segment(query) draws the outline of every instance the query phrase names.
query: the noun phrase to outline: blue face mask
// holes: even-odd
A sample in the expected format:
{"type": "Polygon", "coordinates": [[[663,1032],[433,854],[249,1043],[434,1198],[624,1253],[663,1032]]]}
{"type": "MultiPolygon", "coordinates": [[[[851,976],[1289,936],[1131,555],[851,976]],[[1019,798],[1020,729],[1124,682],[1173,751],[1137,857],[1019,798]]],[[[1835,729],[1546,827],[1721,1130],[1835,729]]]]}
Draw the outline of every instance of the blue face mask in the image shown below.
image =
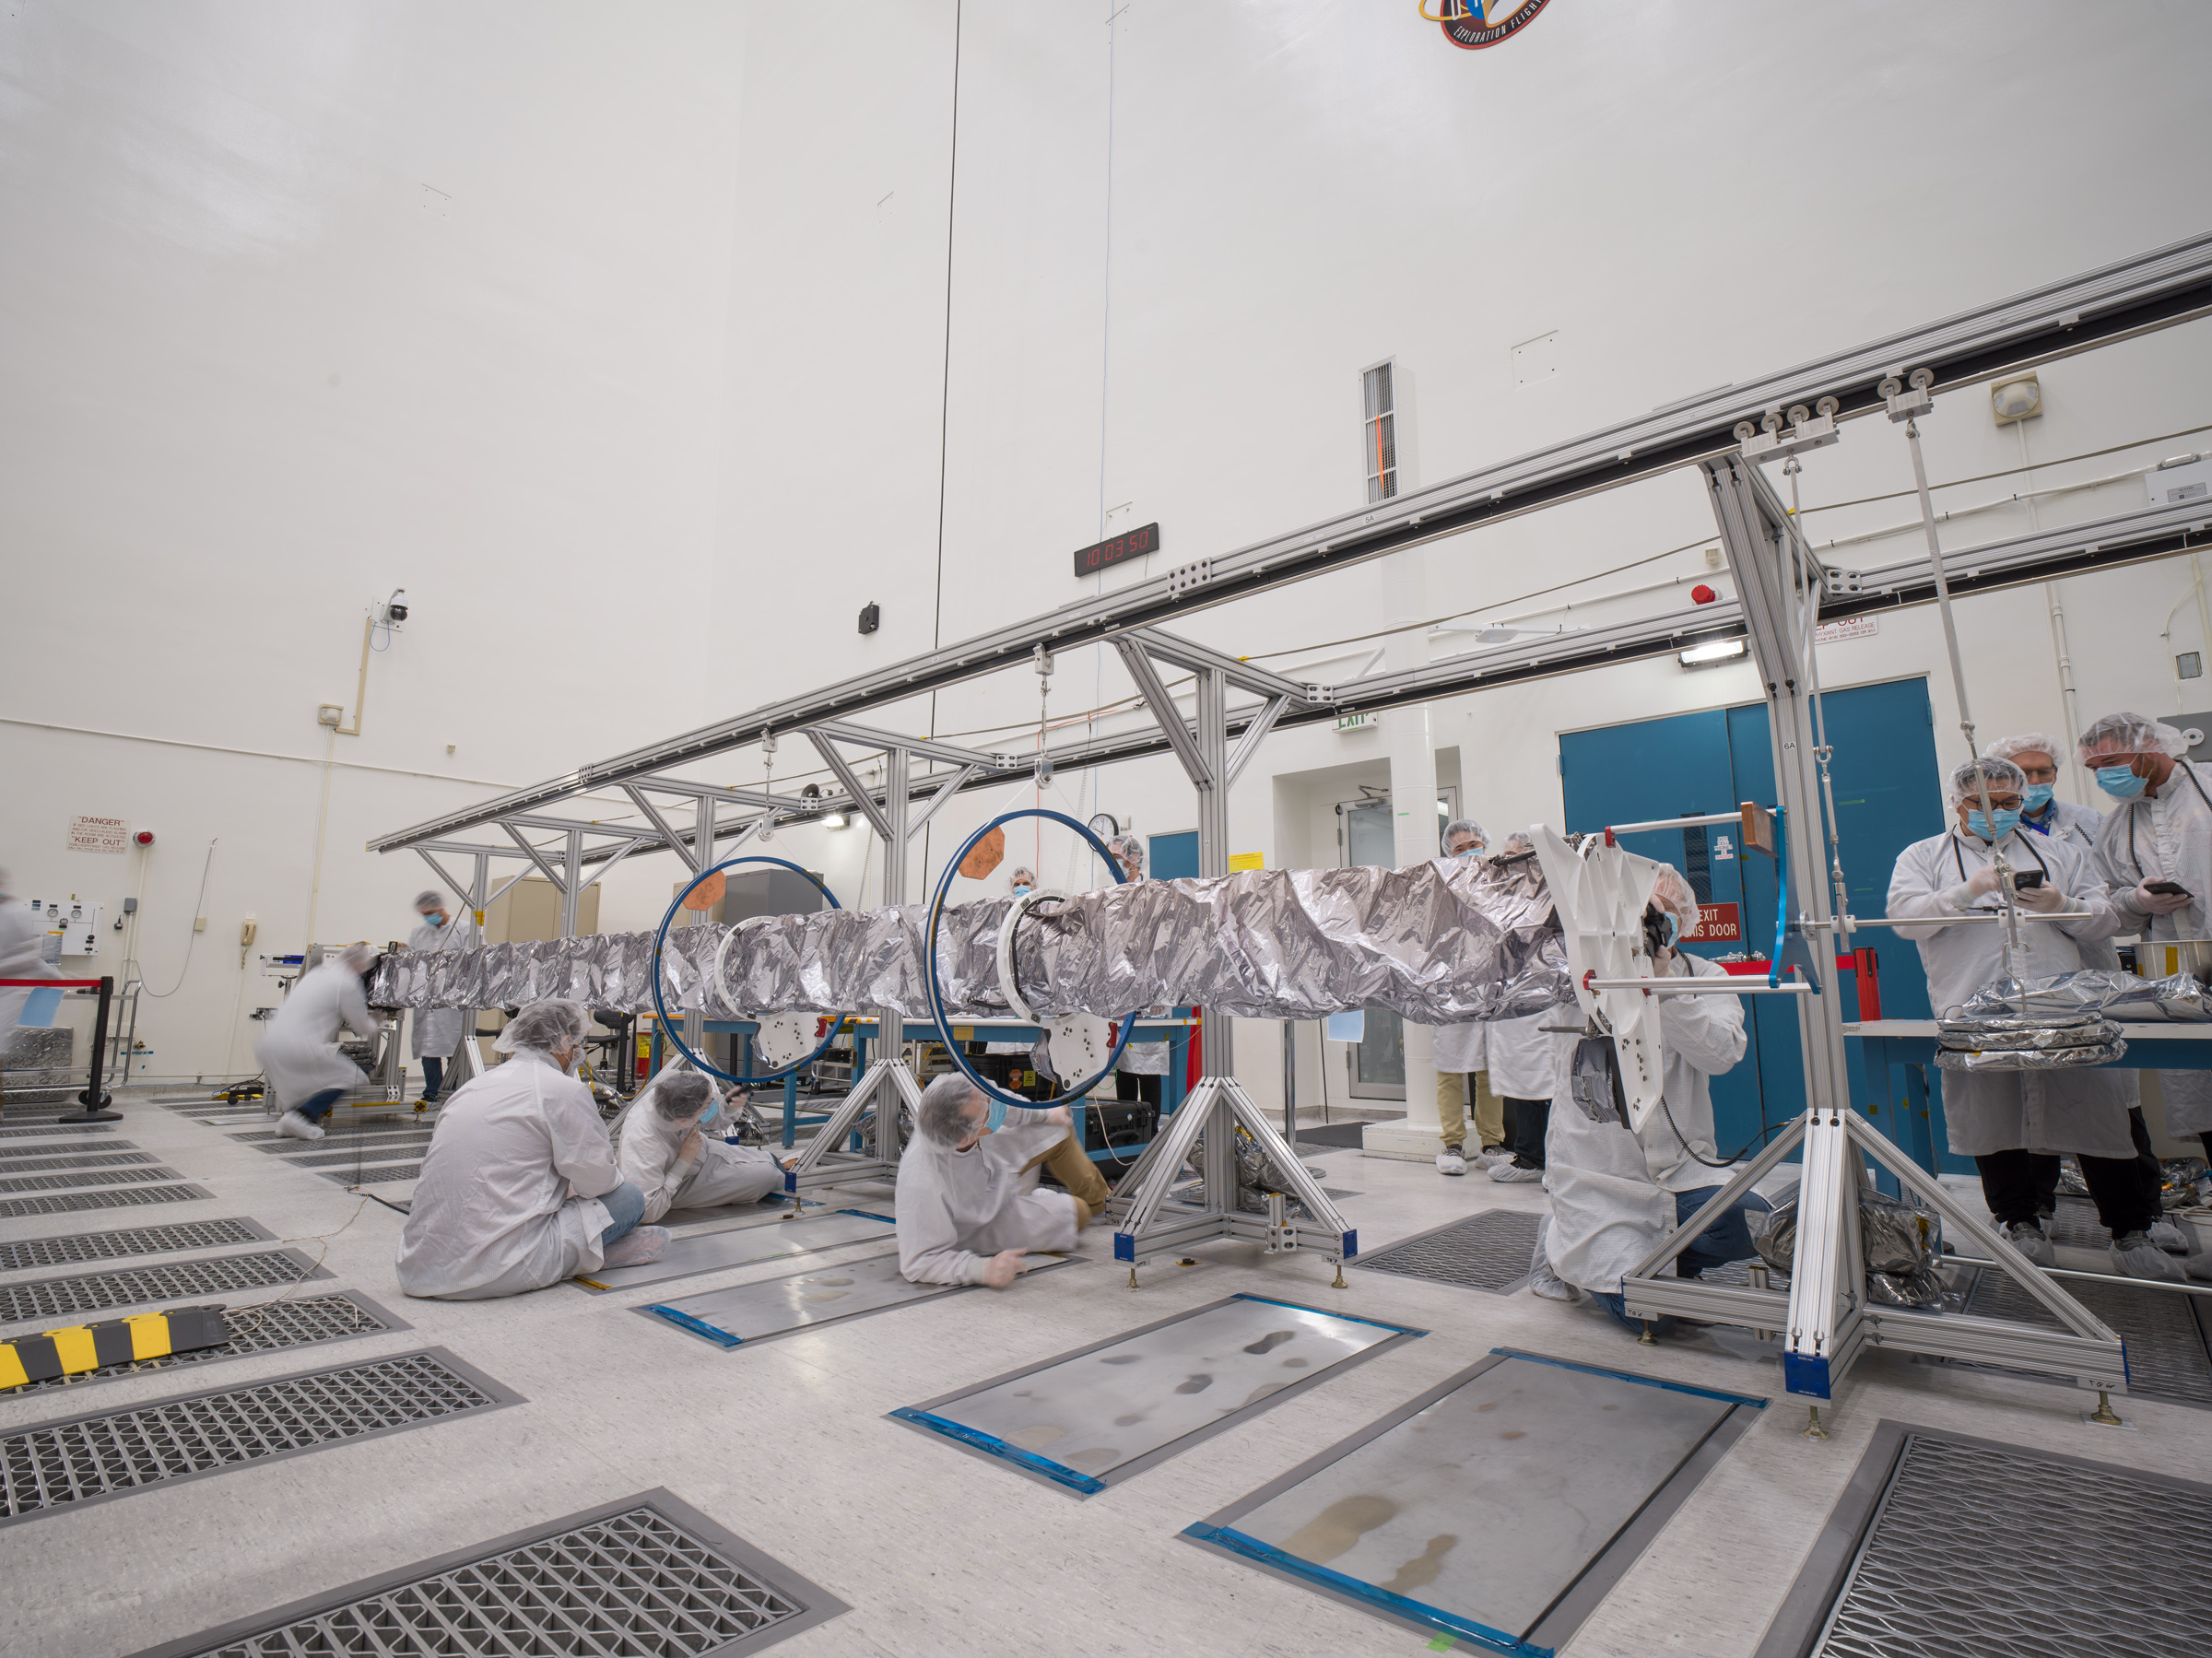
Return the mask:
{"type": "Polygon", "coordinates": [[[1482,849],[1478,847],[1466,847],[1456,852],[1452,855],[1456,859],[1471,859],[1478,856],[1482,849]]]}
{"type": "Polygon", "coordinates": [[[2024,809],[2028,815],[2034,816],[2041,814],[2052,802],[2054,793],[2054,786],[2051,784],[2030,784],[2025,791],[2023,797],[2024,809]]]}
{"type": "Polygon", "coordinates": [[[1012,896],[1018,898],[1028,895],[1032,889],[1029,885],[1021,885],[1011,888],[1012,896]]]}
{"type": "Polygon", "coordinates": [[[1993,832],[1989,817],[1977,808],[1968,813],[1968,827],[1977,835],[1988,841],[1998,841],[2014,831],[2020,820],[2021,813],[2017,810],[1997,810],[1994,814],[1994,828],[1993,832]]]}
{"type": "Polygon", "coordinates": [[[721,1115],[722,1108],[721,1101],[717,1099],[711,1102],[697,1121],[697,1126],[703,1129],[713,1123],[721,1115]]]}
{"type": "Polygon", "coordinates": [[[2115,798],[2129,799],[2142,794],[2147,780],[2135,774],[2131,767],[2098,767],[2095,773],[2100,789],[2115,798]]]}

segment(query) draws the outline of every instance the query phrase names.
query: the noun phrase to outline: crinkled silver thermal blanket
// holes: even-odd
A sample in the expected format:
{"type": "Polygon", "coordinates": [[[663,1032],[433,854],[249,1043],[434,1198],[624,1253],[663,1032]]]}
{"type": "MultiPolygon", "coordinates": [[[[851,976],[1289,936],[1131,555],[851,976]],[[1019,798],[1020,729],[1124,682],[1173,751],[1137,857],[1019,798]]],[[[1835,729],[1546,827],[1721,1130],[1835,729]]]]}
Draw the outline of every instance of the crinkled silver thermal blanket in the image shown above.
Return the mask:
{"type": "Polygon", "coordinates": [[[2121,1028],[2109,1020],[2081,1017],[2044,1024],[1998,1019],[1981,1021],[1939,1021],[1939,1046],[1952,1052],[2038,1051],[2106,1045],[2121,1041],[2121,1028]]]}
{"type": "MultiPolygon", "coordinates": [[[[1859,1194],[1860,1227],[1869,1299],[1889,1305],[1931,1307],[1943,1301],[1944,1285],[1933,1268],[1943,1253],[1940,1216],[1877,1192],[1863,1189],[1859,1194]]],[[[1752,1212],[1746,1217],[1755,1249],[1769,1266],[1785,1273],[1793,1269],[1798,1198],[1793,1195],[1766,1214],[1752,1212]]]]}
{"type": "Polygon", "coordinates": [[[1974,1073],[2049,1070],[2094,1066],[2115,1062],[2127,1052],[2126,1041],[2116,1040],[2107,1043],[2032,1050],[1993,1048],[1966,1052],[1940,1049],[1936,1056],[1939,1069],[1974,1073]]]}
{"type": "MultiPolygon", "coordinates": [[[[1368,1005],[1388,1008],[1418,1024],[1440,1025],[1539,1012],[1569,998],[1569,978],[1547,890],[1532,857],[1510,862],[1254,872],[1109,887],[1031,910],[1016,933],[1017,985],[1040,1017],[1079,1012],[1110,1017],[1164,1004],[1194,1004],[1239,1017],[1306,1019],[1368,1005]]],[[[927,910],[836,911],[671,927],[661,958],[665,994],[671,1011],[698,1001],[709,1017],[733,1017],[787,1011],[847,1012],[889,1006],[912,1018],[930,1015],[921,959],[927,910]]],[[[373,976],[371,1002],[385,1007],[496,1007],[560,995],[617,1011],[652,1011],[651,932],[387,956],[373,976]]],[[[968,1020],[1008,1013],[997,977],[997,934],[1011,900],[1000,899],[947,908],[936,945],[947,1012],[968,1020]]]]}
{"type": "Polygon", "coordinates": [[[2123,1022],[2212,1022],[2212,995],[2188,972],[2153,981],[2117,970],[2082,970],[2068,973],[2024,980],[1998,979],[1978,991],[1951,1016],[1969,1019],[1995,1017],[2055,1019],[2067,1015],[2094,1014],[2123,1022]]]}

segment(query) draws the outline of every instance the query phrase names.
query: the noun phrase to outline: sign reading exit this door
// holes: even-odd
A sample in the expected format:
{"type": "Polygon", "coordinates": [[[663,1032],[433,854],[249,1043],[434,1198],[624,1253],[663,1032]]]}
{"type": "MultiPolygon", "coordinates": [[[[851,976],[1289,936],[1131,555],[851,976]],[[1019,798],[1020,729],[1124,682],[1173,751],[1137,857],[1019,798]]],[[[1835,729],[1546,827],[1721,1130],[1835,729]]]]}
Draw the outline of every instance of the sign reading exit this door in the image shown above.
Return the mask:
{"type": "Polygon", "coordinates": [[[1697,929],[1682,936],[1682,942],[1707,944],[1741,942],[1740,907],[1736,902],[1700,904],[1700,920],[1697,929]]]}

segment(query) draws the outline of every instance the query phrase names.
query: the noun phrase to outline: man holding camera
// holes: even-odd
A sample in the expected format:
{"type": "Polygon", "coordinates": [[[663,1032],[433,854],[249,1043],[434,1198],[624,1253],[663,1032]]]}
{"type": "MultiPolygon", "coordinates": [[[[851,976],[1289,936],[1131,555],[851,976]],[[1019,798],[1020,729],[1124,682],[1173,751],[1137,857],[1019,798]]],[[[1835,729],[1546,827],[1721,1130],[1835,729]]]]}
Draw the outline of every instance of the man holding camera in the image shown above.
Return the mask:
{"type": "MultiPolygon", "coordinates": [[[[2022,770],[2007,759],[1970,759],[1951,773],[1947,799],[1958,821],[1945,833],[1907,847],[1897,861],[1888,900],[1888,914],[1927,918],[1895,931],[1919,944],[1933,1008],[1940,1017],[2003,972],[2005,945],[1996,853],[2011,867],[2021,916],[2012,971],[2019,979],[2048,977],[2096,965],[2084,949],[2115,932],[2121,922],[2102,878],[2077,847],[2058,837],[2026,837],[2018,832],[2027,785],[2022,770]]],[[[1975,1158],[1990,1212],[2008,1242],[2041,1265],[2055,1259],[2044,1222],[2054,1211],[2060,1154],[2074,1153],[2112,1244],[2113,1265],[2128,1276],[2178,1282],[2183,1274],[2147,1236],[2159,1216],[2157,1194],[2140,1177],[2130,1117],[2138,1090],[2134,1072],[2098,1066],[2085,1069],[1942,1073],[1942,1107],[1950,1151],[1975,1158]]]]}

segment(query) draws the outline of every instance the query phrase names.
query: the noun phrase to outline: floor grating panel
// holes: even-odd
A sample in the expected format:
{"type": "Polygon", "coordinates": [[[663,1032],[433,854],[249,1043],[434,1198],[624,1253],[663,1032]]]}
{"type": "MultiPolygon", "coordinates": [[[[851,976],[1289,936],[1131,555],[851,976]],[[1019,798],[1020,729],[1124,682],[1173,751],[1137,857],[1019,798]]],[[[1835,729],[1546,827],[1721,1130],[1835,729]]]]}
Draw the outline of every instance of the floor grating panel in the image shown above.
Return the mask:
{"type": "Polygon", "coordinates": [[[2085,1199],[2061,1194],[2049,1229],[2053,1243],[2102,1251],[2109,1247],[2111,1235],[2099,1220],[2094,1204],[2085,1199]]]}
{"type": "Polygon", "coordinates": [[[2212,1487],[2153,1473],[1883,1421],[1863,1460],[1759,1650],[1759,1658],[2143,1658],[2148,1654],[2204,1653],[2212,1619],[2212,1583],[2201,1565],[2212,1545],[2212,1487]]]}
{"type": "Polygon", "coordinates": [[[171,1263],[0,1287],[0,1323],[63,1318],[69,1315],[159,1301],[203,1302],[242,1290],[289,1284],[334,1276],[296,1251],[284,1250],[180,1263],[171,1263]]]}
{"type": "Polygon", "coordinates": [[[374,1145],[426,1144],[431,1136],[430,1129],[382,1131],[328,1131],[323,1142],[301,1141],[273,1130],[262,1130],[230,1134],[229,1138],[241,1143],[254,1145],[257,1149],[279,1155],[290,1155],[318,1147],[328,1150],[332,1143],[374,1145]]]}
{"type": "Polygon", "coordinates": [[[157,1164],[150,1167],[101,1172],[60,1173],[0,1180],[0,1193],[21,1193],[53,1190],[88,1185],[111,1185],[178,1180],[182,1178],[176,1170],[157,1164]]]}
{"type": "Polygon", "coordinates": [[[248,1219],[233,1217],[206,1221],[137,1228],[0,1243],[0,1271],[18,1271],[101,1260],[274,1241],[274,1235],[248,1219]]]}
{"type": "Polygon", "coordinates": [[[341,1291],[316,1296],[268,1300],[228,1311],[225,1316],[232,1330],[232,1339],[224,1345],[152,1358],[127,1362],[77,1373],[70,1378],[28,1383],[11,1390],[0,1390],[0,1397],[79,1386],[88,1382],[187,1365],[209,1362],[411,1327],[358,1292],[341,1291]]]}
{"type": "Polygon", "coordinates": [[[0,1160],[0,1175],[11,1176],[42,1171],[64,1170],[157,1164],[159,1159],[153,1154],[134,1149],[109,1152],[84,1152],[74,1155],[36,1156],[27,1153],[0,1160]]]}
{"type": "MultiPolygon", "coordinates": [[[[2125,1284],[2100,1284],[2077,1280],[2053,1280],[2121,1337],[2125,1345],[2130,1391],[2212,1405],[2212,1359],[2194,1309],[2197,1297],[2125,1284]]],[[[2059,1322],[2003,1273],[1981,1269],[1967,1294],[1962,1311],[1971,1314],[2056,1329],[2059,1322]]]]}
{"type": "Polygon", "coordinates": [[[520,1402],[518,1398],[442,1350],[425,1350],[118,1411],[41,1424],[0,1435],[0,1524],[182,1479],[520,1402]]]}
{"type": "Polygon", "coordinates": [[[21,1197],[0,1200],[0,1218],[211,1199],[214,1194],[195,1185],[182,1184],[174,1186],[123,1187],[42,1197],[21,1197]]]}
{"type": "Polygon", "coordinates": [[[1534,1213],[1499,1209],[1483,1211],[1346,1262],[1346,1266],[1382,1271],[1499,1293],[1510,1293],[1527,1278],[1541,1217],[1534,1213]]]}
{"type": "Polygon", "coordinates": [[[593,1654],[692,1658],[752,1652],[845,1611],[843,1603],[731,1535],[665,1491],[656,1489],[307,1602],[168,1645],[140,1658],[297,1658],[304,1654],[403,1653],[593,1654]]]}
{"type": "Polygon", "coordinates": [[[285,1159],[286,1166],[300,1168],[326,1168],[347,1166],[371,1165],[400,1158],[420,1158],[427,1147],[418,1144],[386,1147],[365,1146],[350,1149],[329,1149],[325,1145],[312,1155],[291,1157],[285,1159]]]}
{"type": "Polygon", "coordinates": [[[364,1168],[358,1174],[348,1171],[324,1173],[323,1178],[348,1186],[382,1182],[410,1181],[419,1178],[421,1166],[419,1162],[364,1168]]]}
{"type": "Polygon", "coordinates": [[[11,1139],[35,1136],[53,1139],[58,1136],[71,1136],[87,1134],[113,1134],[115,1125],[105,1123],[40,1126],[18,1126],[0,1127],[0,1138],[11,1139]]]}

